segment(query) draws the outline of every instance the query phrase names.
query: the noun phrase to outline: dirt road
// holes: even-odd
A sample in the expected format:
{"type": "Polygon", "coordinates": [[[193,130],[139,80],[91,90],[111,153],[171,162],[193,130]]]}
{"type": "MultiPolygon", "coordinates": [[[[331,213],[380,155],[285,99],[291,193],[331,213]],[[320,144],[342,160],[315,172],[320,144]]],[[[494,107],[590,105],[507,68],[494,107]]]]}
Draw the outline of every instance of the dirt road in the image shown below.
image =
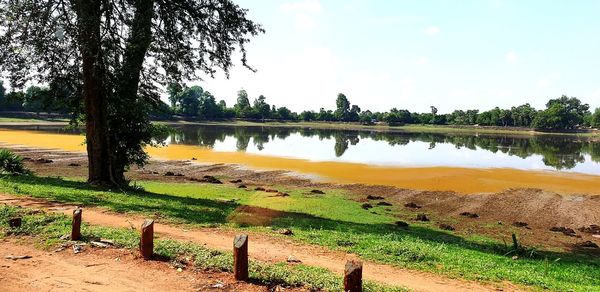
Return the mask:
{"type": "Polygon", "coordinates": [[[0,291],[8,291],[138,291],[214,291],[216,287],[221,287],[218,291],[269,291],[268,287],[236,282],[231,274],[184,270],[180,272],[169,267],[168,263],[156,261],[144,261],[130,250],[124,249],[90,249],[76,255],[68,250],[60,252],[48,252],[11,241],[0,241],[0,291]],[[26,255],[32,258],[16,260],[6,259],[7,255],[19,256],[26,255]]]}
{"type": "MultiPolygon", "coordinates": [[[[498,285],[505,291],[519,291],[518,287],[508,283],[488,285],[463,280],[446,278],[438,275],[410,270],[369,262],[365,262],[363,272],[364,278],[391,285],[403,286],[418,291],[497,291],[498,285]]],[[[250,256],[255,259],[270,262],[283,262],[291,255],[301,260],[304,264],[326,268],[336,273],[342,274],[344,265],[347,259],[354,256],[340,252],[332,251],[321,247],[301,244],[286,239],[259,234],[250,234],[249,249],[250,256]]],[[[154,231],[161,237],[191,241],[202,244],[210,248],[222,250],[231,250],[234,232],[218,229],[197,229],[187,230],[179,227],[157,223],[154,231]]],[[[113,213],[97,208],[85,208],[82,219],[89,224],[115,227],[123,227],[140,226],[144,218],[136,216],[113,213]]],[[[15,205],[32,208],[39,208],[66,214],[70,214],[75,206],[35,199],[0,194],[0,203],[15,205]]]]}

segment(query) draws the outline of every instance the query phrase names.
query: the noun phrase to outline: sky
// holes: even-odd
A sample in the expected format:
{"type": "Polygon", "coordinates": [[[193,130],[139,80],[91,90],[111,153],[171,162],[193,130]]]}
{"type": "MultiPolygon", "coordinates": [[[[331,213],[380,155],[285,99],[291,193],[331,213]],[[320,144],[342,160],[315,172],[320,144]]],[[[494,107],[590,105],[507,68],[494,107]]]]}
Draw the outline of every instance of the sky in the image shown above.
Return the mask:
{"type": "Polygon", "coordinates": [[[600,16],[600,1],[496,0],[429,1],[425,0],[236,0],[240,6],[249,9],[249,17],[264,26],[266,33],[252,39],[248,47],[248,61],[258,71],[254,73],[241,66],[233,67],[229,80],[222,74],[189,84],[199,85],[232,107],[238,90],[244,88],[252,99],[264,94],[268,103],[298,111],[305,110],[334,109],[337,93],[344,93],[352,104],[375,111],[386,111],[394,107],[414,111],[428,111],[433,104],[442,113],[458,109],[473,109],[486,110],[498,106],[505,108],[527,103],[541,109],[549,99],[565,95],[577,97],[594,108],[600,106],[600,16]]]}

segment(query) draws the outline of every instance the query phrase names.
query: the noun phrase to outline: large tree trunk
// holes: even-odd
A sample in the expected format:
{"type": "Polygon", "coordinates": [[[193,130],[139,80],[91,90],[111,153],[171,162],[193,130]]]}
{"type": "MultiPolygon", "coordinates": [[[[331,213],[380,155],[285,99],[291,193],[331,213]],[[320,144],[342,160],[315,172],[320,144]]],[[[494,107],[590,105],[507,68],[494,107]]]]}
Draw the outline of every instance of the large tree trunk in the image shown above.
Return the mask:
{"type": "Polygon", "coordinates": [[[110,156],[110,145],[108,137],[107,101],[103,83],[104,77],[104,69],[102,57],[100,29],[101,21],[101,0],[78,0],[72,2],[75,8],[80,34],[80,49],[82,56],[83,86],[83,95],[85,103],[86,121],[86,140],[89,164],[89,183],[97,185],[109,185],[114,184],[110,156]]]}
{"type": "MultiPolygon", "coordinates": [[[[128,107],[137,103],[139,85],[141,72],[147,51],[152,41],[152,19],[154,15],[154,0],[136,0],[134,3],[135,11],[133,20],[131,24],[131,30],[124,53],[122,66],[119,71],[119,82],[116,89],[116,97],[122,100],[115,105],[118,115],[120,111],[130,111],[128,107]]],[[[128,149],[119,149],[118,146],[112,156],[112,170],[116,181],[121,184],[125,182],[124,173],[126,166],[125,151],[128,149]]],[[[118,139],[118,135],[111,135],[112,139],[118,139]]],[[[114,132],[119,132],[123,129],[115,129],[114,132]]]]}

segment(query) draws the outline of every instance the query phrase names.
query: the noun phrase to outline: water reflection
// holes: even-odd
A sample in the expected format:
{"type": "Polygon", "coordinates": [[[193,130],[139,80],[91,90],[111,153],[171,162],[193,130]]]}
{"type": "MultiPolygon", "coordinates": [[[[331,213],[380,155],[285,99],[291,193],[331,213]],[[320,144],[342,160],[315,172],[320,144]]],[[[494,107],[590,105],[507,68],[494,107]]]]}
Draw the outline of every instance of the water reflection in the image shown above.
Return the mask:
{"type": "MultiPolygon", "coordinates": [[[[244,151],[250,153],[306,159],[316,161],[338,161],[390,166],[438,166],[486,168],[503,167],[530,170],[538,170],[542,169],[577,172],[600,175],[600,142],[598,138],[552,135],[504,135],[500,134],[426,133],[359,131],[285,127],[230,126],[212,125],[177,127],[168,135],[156,138],[172,144],[195,145],[221,151],[244,151]]],[[[55,127],[43,126],[12,127],[10,128],[78,134],[78,130],[66,130],[55,127]]]]}
{"type": "Polygon", "coordinates": [[[315,160],[345,161],[382,164],[401,164],[429,166],[468,166],[491,167],[512,167],[530,169],[539,169],[539,161],[547,168],[559,170],[569,170],[580,166],[579,172],[600,173],[600,142],[583,137],[550,135],[540,136],[529,136],[484,134],[399,133],[393,133],[370,131],[355,131],[303,128],[252,127],[226,126],[187,126],[178,128],[169,138],[170,143],[197,145],[223,151],[241,151],[254,152],[271,155],[280,155],[315,160]],[[499,159],[506,159],[507,155],[512,162],[499,165],[499,159]],[[357,153],[347,154],[354,147],[357,153]],[[412,157],[402,160],[407,155],[407,151],[412,157]],[[235,140],[235,149],[231,146],[235,140]],[[463,161],[446,161],[451,159],[463,161]],[[434,154],[442,155],[436,158],[434,154]],[[364,147],[358,146],[365,143],[364,147]]]}

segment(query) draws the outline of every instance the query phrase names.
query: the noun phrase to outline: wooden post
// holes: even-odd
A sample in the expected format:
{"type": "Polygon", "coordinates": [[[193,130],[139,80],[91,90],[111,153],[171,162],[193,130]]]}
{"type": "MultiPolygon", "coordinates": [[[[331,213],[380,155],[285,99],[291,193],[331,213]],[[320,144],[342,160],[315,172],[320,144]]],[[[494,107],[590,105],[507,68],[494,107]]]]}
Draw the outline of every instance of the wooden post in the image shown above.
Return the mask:
{"type": "Polygon", "coordinates": [[[76,241],[81,239],[81,229],[82,213],[82,209],[78,208],[73,211],[72,225],[71,240],[76,241]]]}
{"type": "Polygon", "coordinates": [[[153,254],[153,231],[154,221],[149,219],[144,221],[141,227],[140,252],[144,259],[148,260],[152,258],[153,254]]]}
{"type": "Polygon", "coordinates": [[[344,291],[349,292],[362,292],[362,262],[357,260],[348,260],[345,266],[344,281],[344,291]]]}
{"type": "Polygon", "coordinates": [[[514,251],[518,251],[520,249],[519,246],[519,244],[516,236],[513,232],[512,236],[513,246],[514,251]]]}
{"type": "Polygon", "coordinates": [[[21,227],[22,223],[22,218],[20,217],[15,217],[10,219],[9,220],[9,227],[14,228],[16,228],[21,227]]]}
{"type": "Polygon", "coordinates": [[[234,249],[233,253],[234,257],[234,276],[236,280],[247,281],[249,277],[248,276],[248,236],[244,234],[242,235],[237,235],[234,239],[234,249]]]}

